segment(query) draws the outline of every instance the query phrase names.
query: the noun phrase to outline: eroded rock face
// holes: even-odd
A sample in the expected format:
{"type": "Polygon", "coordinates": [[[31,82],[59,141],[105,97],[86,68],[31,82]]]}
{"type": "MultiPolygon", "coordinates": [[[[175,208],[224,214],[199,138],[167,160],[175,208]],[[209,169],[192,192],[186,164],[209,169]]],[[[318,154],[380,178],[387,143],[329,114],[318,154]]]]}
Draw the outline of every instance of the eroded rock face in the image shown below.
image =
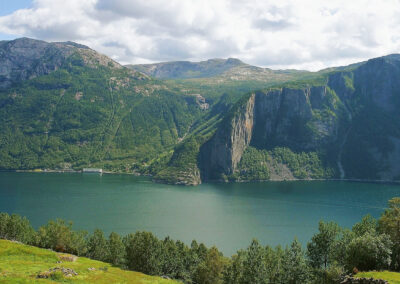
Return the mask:
{"type": "Polygon", "coordinates": [[[48,74],[59,69],[66,59],[76,52],[79,53],[86,65],[94,66],[95,64],[107,66],[113,68],[123,68],[121,65],[89,48],[83,45],[71,42],[65,42],[49,43],[44,41],[27,38],[21,38],[10,41],[0,41],[0,88],[6,88],[16,82],[29,79],[48,74]]]}
{"type": "Polygon", "coordinates": [[[260,149],[272,149],[276,147],[286,147],[297,153],[313,151],[329,153],[329,162],[332,166],[337,163],[341,178],[379,180],[399,180],[400,176],[399,163],[400,165],[400,117],[398,109],[400,108],[400,55],[393,55],[371,60],[353,70],[333,73],[327,77],[326,85],[295,88],[272,89],[266,92],[256,92],[239,104],[231,115],[227,116],[214,135],[201,149],[200,160],[203,178],[207,180],[220,180],[234,172],[246,147],[250,145],[260,149]]]}
{"type": "Polygon", "coordinates": [[[42,75],[48,74],[58,69],[64,61],[66,57],[70,56],[73,52],[74,47],[66,45],[59,46],[42,41],[26,38],[22,38],[11,41],[4,41],[0,43],[0,88],[5,88],[18,81],[30,79],[42,75]]]}
{"type": "Polygon", "coordinates": [[[322,143],[328,143],[327,137],[333,137],[337,127],[336,121],[321,121],[313,119],[313,104],[315,109],[321,108],[326,94],[326,87],[313,87],[302,89],[295,89],[287,88],[272,90],[265,92],[256,92],[250,96],[246,103],[239,107],[232,116],[228,118],[228,122],[222,123],[212,139],[201,148],[201,161],[204,179],[223,179],[223,175],[230,175],[235,171],[245,149],[250,145],[260,148],[268,148],[276,146],[286,146],[294,149],[305,150],[314,149],[322,143]]]}
{"type": "Polygon", "coordinates": [[[221,173],[229,175],[234,171],[245,149],[249,144],[251,140],[254,123],[254,105],[256,96],[253,93],[246,102],[233,114],[231,119],[226,119],[226,124],[219,128],[213,139],[204,145],[202,150],[202,167],[204,178],[219,179],[217,175],[221,173]]]}

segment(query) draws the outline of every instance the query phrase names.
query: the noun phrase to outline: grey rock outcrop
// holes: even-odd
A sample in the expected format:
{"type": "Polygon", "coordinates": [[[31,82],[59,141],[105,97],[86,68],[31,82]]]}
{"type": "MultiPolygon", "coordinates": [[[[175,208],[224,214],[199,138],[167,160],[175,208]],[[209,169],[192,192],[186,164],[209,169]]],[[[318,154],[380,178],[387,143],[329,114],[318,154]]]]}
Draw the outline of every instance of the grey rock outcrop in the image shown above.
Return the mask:
{"type": "Polygon", "coordinates": [[[12,41],[0,41],[0,88],[6,88],[17,82],[30,79],[51,73],[59,69],[64,64],[66,59],[76,52],[80,54],[84,64],[91,65],[99,64],[110,67],[119,68],[123,67],[106,56],[100,54],[84,45],[71,42],[61,42],[49,43],[44,41],[27,38],[20,38],[12,41]]]}
{"type": "Polygon", "coordinates": [[[249,144],[251,140],[254,122],[254,112],[255,94],[252,94],[246,102],[236,110],[236,112],[226,119],[224,125],[218,129],[213,139],[205,144],[202,148],[202,162],[203,178],[219,179],[220,178],[213,175],[216,173],[223,173],[227,175],[233,173],[245,149],[249,144]]]}
{"type": "Polygon", "coordinates": [[[201,148],[200,161],[203,180],[220,180],[234,173],[244,151],[248,145],[261,149],[272,149],[276,147],[286,147],[295,152],[324,152],[331,165],[336,165],[337,177],[344,178],[379,180],[398,180],[400,176],[400,142],[400,118],[398,110],[400,106],[400,55],[393,55],[370,60],[351,69],[328,74],[325,84],[292,88],[271,89],[265,92],[255,92],[245,100],[239,102],[219,126],[213,137],[201,148]]]}

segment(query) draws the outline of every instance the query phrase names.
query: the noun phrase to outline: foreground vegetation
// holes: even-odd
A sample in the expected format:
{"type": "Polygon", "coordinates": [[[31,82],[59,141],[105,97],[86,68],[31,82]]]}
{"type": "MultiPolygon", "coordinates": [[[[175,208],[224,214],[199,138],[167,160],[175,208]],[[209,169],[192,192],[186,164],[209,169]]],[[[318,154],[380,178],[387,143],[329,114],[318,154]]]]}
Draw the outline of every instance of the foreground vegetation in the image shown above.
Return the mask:
{"type": "Polygon", "coordinates": [[[368,272],[361,272],[357,274],[357,277],[361,278],[362,277],[367,278],[382,279],[386,280],[391,284],[400,284],[400,273],[396,272],[386,271],[372,271],[368,272]]]}
{"type": "Polygon", "coordinates": [[[115,267],[110,264],[89,259],[81,256],[74,261],[64,261],[69,257],[52,251],[4,240],[0,240],[0,282],[15,283],[50,282],[63,282],[68,280],[68,282],[81,283],[151,283],[168,284],[179,283],[176,281],[163,279],[159,277],[148,276],[138,272],[128,271],[115,267]],[[77,276],[66,277],[60,273],[51,273],[48,279],[40,279],[36,278],[38,274],[46,272],[55,267],[62,267],[71,269],[77,273],[77,276]],[[59,263],[62,258],[63,262],[59,263]]]}
{"type": "MultiPolygon", "coordinates": [[[[247,249],[240,250],[230,258],[223,256],[216,247],[208,248],[204,245],[193,241],[189,247],[182,242],[172,240],[168,237],[161,241],[150,232],[136,232],[122,237],[112,232],[107,239],[101,230],[95,230],[93,234],[72,230],[72,224],[62,220],[50,221],[36,231],[31,226],[26,218],[5,213],[0,213],[0,238],[17,241],[27,244],[50,249],[57,252],[74,254],[109,263],[107,267],[115,266],[125,269],[137,271],[152,275],[162,275],[188,283],[334,283],[338,283],[341,276],[356,270],[367,271],[400,270],[400,198],[394,198],[389,201],[389,207],[377,221],[368,214],[350,230],[341,228],[334,222],[320,222],[318,231],[304,249],[296,238],[290,246],[273,248],[269,246],[264,247],[257,240],[253,240],[247,249]]],[[[34,248],[22,247],[21,252],[28,250],[24,256],[14,256],[13,249],[2,245],[0,260],[14,267],[13,271],[23,272],[31,266],[39,271],[45,266],[35,267],[35,256],[30,256],[29,250],[35,250],[34,248]],[[14,265],[12,261],[17,261],[14,265]]],[[[395,283],[397,275],[389,272],[370,272],[370,274],[359,274],[390,279],[395,283]]],[[[77,264],[98,266],[105,264],[91,261],[83,258],[77,264]]],[[[42,256],[55,258],[56,254],[47,250],[42,256]]],[[[8,270],[7,266],[2,266],[3,270],[8,270]]]]}

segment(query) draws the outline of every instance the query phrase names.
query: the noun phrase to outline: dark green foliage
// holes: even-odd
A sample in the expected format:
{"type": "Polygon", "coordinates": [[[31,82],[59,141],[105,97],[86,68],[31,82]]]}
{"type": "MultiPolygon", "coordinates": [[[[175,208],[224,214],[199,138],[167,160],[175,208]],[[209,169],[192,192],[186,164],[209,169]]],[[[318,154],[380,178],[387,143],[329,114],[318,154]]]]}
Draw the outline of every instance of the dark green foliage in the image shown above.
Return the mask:
{"type": "Polygon", "coordinates": [[[109,235],[109,239],[107,240],[108,250],[108,257],[107,262],[111,263],[114,265],[118,266],[123,267],[125,263],[126,254],[125,250],[125,246],[121,238],[117,233],[113,232],[109,235]]]}
{"type": "Polygon", "coordinates": [[[361,236],[355,237],[347,246],[346,252],[347,256],[346,262],[346,266],[349,270],[355,267],[361,271],[366,271],[376,269],[380,270],[389,268],[391,260],[391,252],[392,243],[390,240],[389,236],[385,234],[379,235],[368,233],[361,236]]]}
{"type": "Polygon", "coordinates": [[[176,147],[172,156],[166,167],[155,175],[155,179],[161,181],[168,183],[185,183],[189,184],[193,182],[193,180],[198,183],[200,182],[200,174],[198,166],[199,143],[197,141],[196,137],[191,137],[181,143],[176,147]]]}
{"type": "Polygon", "coordinates": [[[376,234],[377,225],[377,221],[370,215],[365,215],[360,222],[355,224],[352,228],[353,233],[357,236],[362,236],[366,234],[370,234],[372,235],[376,234]]]}
{"type": "Polygon", "coordinates": [[[319,222],[319,230],[308,243],[306,253],[296,238],[291,245],[283,249],[279,246],[274,249],[268,246],[263,247],[254,239],[246,250],[240,250],[230,258],[224,257],[216,247],[209,248],[193,240],[190,247],[179,241],[175,241],[167,237],[162,241],[149,232],[138,232],[127,235],[122,239],[117,233],[111,233],[107,240],[100,229],[88,237],[86,233],[73,231],[72,224],[61,220],[49,221],[47,225],[40,227],[37,233],[30,227],[26,218],[22,218],[17,215],[10,216],[5,213],[0,213],[0,238],[17,239],[12,236],[18,235],[19,241],[32,244],[34,239],[38,246],[58,251],[71,253],[109,262],[117,266],[154,275],[162,275],[181,280],[185,283],[219,283],[234,284],[257,283],[311,283],[333,284],[338,282],[342,274],[351,272],[355,268],[365,271],[372,270],[388,269],[390,266],[395,269],[398,255],[394,252],[398,245],[398,236],[399,197],[389,201],[389,207],[380,218],[378,227],[375,219],[368,215],[352,227],[352,231],[340,228],[335,222],[319,222]]]}
{"type": "Polygon", "coordinates": [[[233,255],[224,272],[223,279],[225,284],[226,283],[237,284],[242,283],[244,267],[244,263],[246,256],[246,252],[242,250],[238,250],[237,254],[233,255]]]}
{"type": "Polygon", "coordinates": [[[265,249],[265,259],[268,282],[269,283],[279,283],[282,281],[283,273],[283,263],[284,255],[285,251],[280,247],[282,246],[278,246],[274,249],[268,246],[265,249]]]}
{"type": "Polygon", "coordinates": [[[325,167],[323,163],[321,158],[321,154],[317,152],[304,152],[296,153],[288,148],[276,147],[270,153],[276,162],[287,165],[295,177],[300,179],[311,178],[315,179],[324,178],[329,178],[333,176],[333,171],[330,167],[325,167]]]}
{"type": "Polygon", "coordinates": [[[208,250],[204,260],[199,263],[194,273],[193,279],[195,283],[204,284],[219,284],[223,283],[222,276],[223,272],[225,269],[225,264],[226,262],[223,256],[216,247],[213,247],[208,250]]]}
{"type": "Polygon", "coordinates": [[[81,55],[76,54],[63,63],[60,69],[44,76],[22,82],[9,89],[0,90],[0,120],[3,126],[0,130],[0,169],[33,169],[37,168],[66,169],[70,168],[79,169],[90,166],[102,167],[110,171],[130,171],[133,164],[137,164],[142,173],[146,171],[147,162],[157,157],[160,153],[170,149],[177,143],[178,138],[185,134],[195,119],[202,114],[195,102],[188,102],[186,97],[171,91],[161,82],[143,78],[126,69],[117,69],[101,66],[95,68],[81,63],[81,55]]]}
{"type": "Polygon", "coordinates": [[[233,174],[232,179],[237,180],[268,180],[270,177],[270,172],[268,162],[268,152],[265,150],[258,150],[253,147],[247,147],[239,163],[237,168],[237,172],[233,174]]]}
{"type": "Polygon", "coordinates": [[[49,221],[47,225],[43,226],[38,229],[38,246],[45,248],[50,248],[56,251],[69,253],[79,255],[86,255],[87,251],[87,241],[86,239],[87,233],[82,231],[76,232],[72,230],[72,222],[68,223],[60,219],[55,220],[57,221],[49,221]]]}
{"type": "Polygon", "coordinates": [[[18,241],[24,243],[30,244],[34,244],[36,240],[36,233],[30,224],[29,220],[24,217],[18,216],[20,215],[12,214],[11,216],[6,213],[0,213],[0,238],[18,241]]]}
{"type": "Polygon", "coordinates": [[[124,239],[126,249],[127,257],[127,267],[132,270],[139,271],[151,275],[160,275],[162,270],[161,256],[162,250],[162,245],[160,241],[151,233],[147,232],[138,232],[136,233],[127,235],[124,239]]]}
{"type": "Polygon", "coordinates": [[[298,284],[305,283],[309,282],[310,278],[310,269],[307,264],[305,253],[302,248],[300,243],[295,239],[291,245],[291,246],[286,248],[285,253],[283,259],[283,282],[290,284],[298,284]]]}
{"type": "Polygon", "coordinates": [[[390,238],[393,244],[392,249],[392,260],[391,267],[397,271],[400,269],[400,198],[397,197],[389,200],[389,208],[384,212],[379,220],[378,227],[378,231],[381,233],[387,234],[390,238]]]}
{"type": "Polygon", "coordinates": [[[101,230],[97,229],[96,229],[93,234],[89,237],[87,245],[87,256],[90,258],[101,261],[106,261],[111,258],[110,257],[110,252],[108,244],[103,232],[101,230]]]}
{"type": "Polygon", "coordinates": [[[326,223],[320,220],[319,227],[319,232],[312,237],[311,241],[307,245],[307,254],[310,261],[311,266],[317,269],[322,268],[326,270],[331,263],[332,259],[332,255],[335,242],[339,236],[340,230],[339,226],[335,222],[330,222],[326,223]]]}
{"type": "Polygon", "coordinates": [[[257,240],[253,240],[246,252],[246,258],[243,263],[243,273],[241,283],[252,284],[250,283],[258,284],[267,283],[267,272],[265,258],[266,255],[265,250],[258,242],[257,240]]]}

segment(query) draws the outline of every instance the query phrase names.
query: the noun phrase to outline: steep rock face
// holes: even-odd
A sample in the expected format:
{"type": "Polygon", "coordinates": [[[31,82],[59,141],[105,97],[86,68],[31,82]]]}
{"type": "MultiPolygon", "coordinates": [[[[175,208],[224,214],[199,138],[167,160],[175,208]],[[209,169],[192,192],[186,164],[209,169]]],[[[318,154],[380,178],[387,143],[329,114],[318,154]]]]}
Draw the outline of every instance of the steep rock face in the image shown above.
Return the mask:
{"type": "Polygon", "coordinates": [[[340,75],[347,83],[347,91],[336,91],[340,94],[344,93],[346,98],[346,104],[351,113],[352,120],[349,126],[348,136],[343,147],[343,166],[348,178],[387,180],[400,180],[400,171],[398,166],[400,162],[399,155],[400,123],[400,115],[399,111],[400,105],[400,58],[397,54],[380,58],[372,59],[349,74],[340,75]]]}
{"type": "Polygon", "coordinates": [[[400,180],[400,111],[400,56],[394,55],[371,60],[350,70],[340,71],[329,75],[325,85],[299,88],[285,88],[253,93],[248,100],[238,105],[234,114],[227,118],[230,122],[223,123],[212,138],[201,150],[201,159],[204,179],[219,179],[223,175],[230,175],[234,172],[243,152],[248,145],[260,149],[272,150],[276,147],[285,147],[296,153],[322,153],[322,164],[336,165],[337,177],[355,179],[400,180]],[[248,128],[252,124],[252,129],[248,128]]]}
{"type": "Polygon", "coordinates": [[[312,141],[306,141],[311,139],[307,139],[299,140],[299,138],[308,138],[304,135],[301,135],[301,132],[306,132],[306,122],[312,119],[312,109],[309,99],[310,89],[294,89],[284,88],[280,90],[273,90],[266,93],[258,92],[256,97],[255,118],[255,129],[252,140],[253,145],[259,147],[266,147],[276,145],[290,146],[304,149],[309,148],[312,141]]]}
{"type": "Polygon", "coordinates": [[[211,140],[204,145],[201,150],[201,161],[204,179],[220,179],[225,175],[230,175],[234,173],[245,149],[250,145],[260,149],[271,149],[278,146],[282,146],[304,151],[315,150],[320,144],[332,142],[337,130],[337,119],[327,119],[323,121],[315,119],[313,112],[324,106],[327,107],[326,100],[326,86],[300,89],[285,88],[254,93],[244,102],[240,103],[234,111],[219,128],[211,140]]]}
{"type": "Polygon", "coordinates": [[[220,173],[228,175],[233,173],[245,149],[250,143],[252,135],[254,120],[254,112],[255,94],[252,94],[245,103],[238,108],[227,120],[226,118],[224,125],[218,129],[214,137],[202,147],[201,162],[201,166],[204,179],[221,179],[220,173]]]}

